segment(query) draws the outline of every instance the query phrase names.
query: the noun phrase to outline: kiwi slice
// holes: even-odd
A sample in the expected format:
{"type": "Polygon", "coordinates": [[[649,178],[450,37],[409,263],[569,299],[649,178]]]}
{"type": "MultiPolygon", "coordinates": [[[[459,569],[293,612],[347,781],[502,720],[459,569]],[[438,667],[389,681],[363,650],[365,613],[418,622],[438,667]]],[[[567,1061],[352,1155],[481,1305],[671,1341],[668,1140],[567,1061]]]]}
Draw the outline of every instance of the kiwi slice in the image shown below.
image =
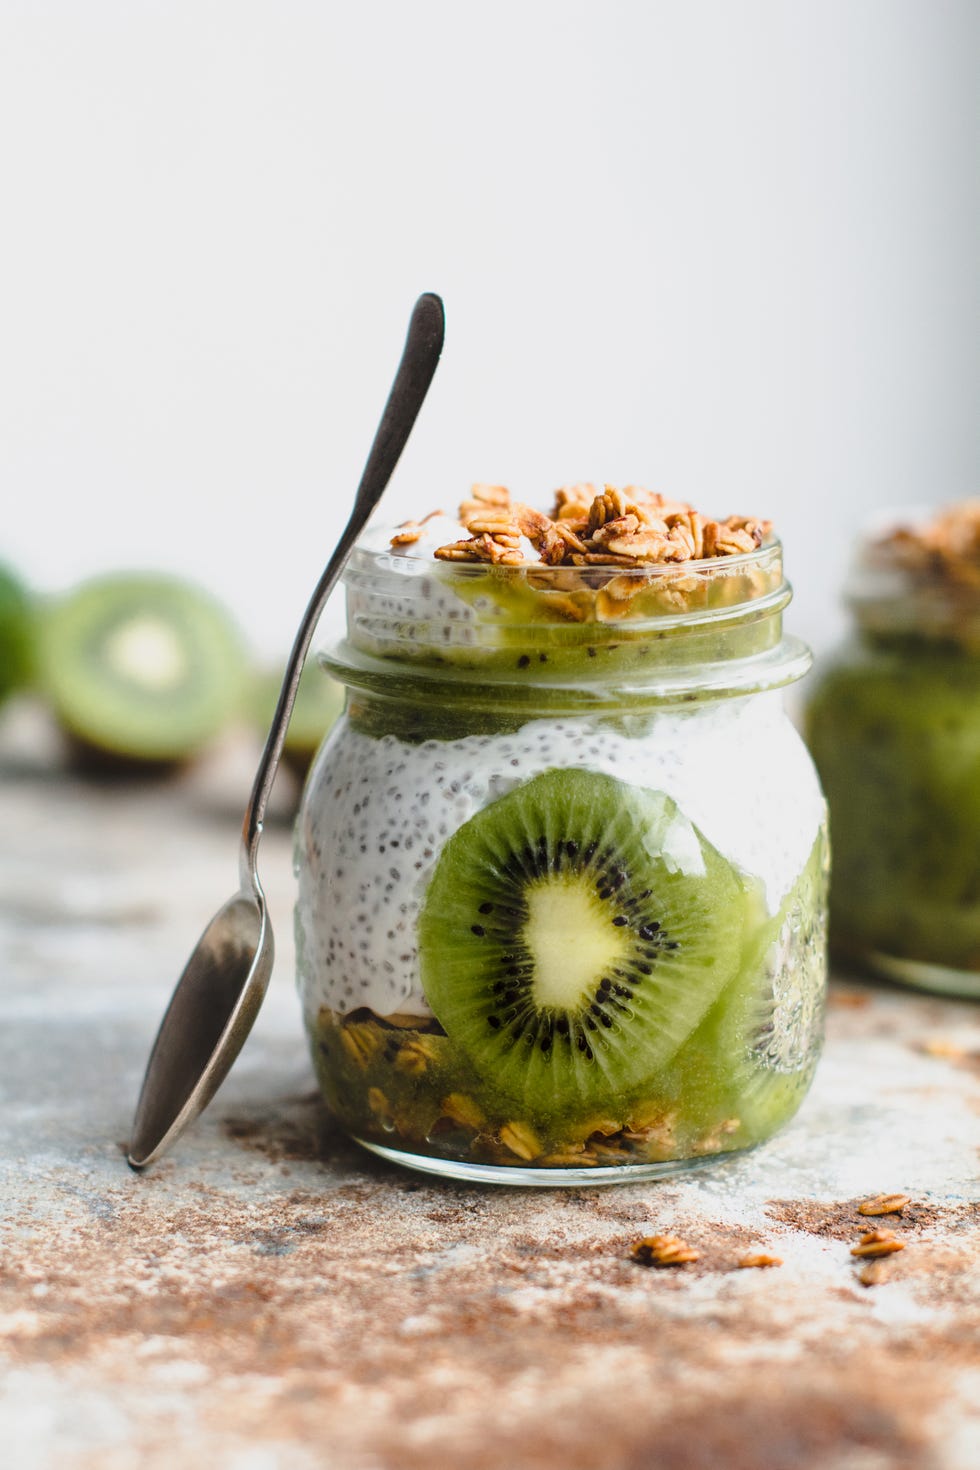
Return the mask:
{"type": "Polygon", "coordinates": [[[52,603],[41,629],[41,674],[43,687],[59,722],[79,747],[130,762],[173,764],[191,758],[221,731],[240,707],[247,667],[246,647],[232,617],[212,596],[194,584],[169,575],[133,573],[94,577],[52,603]]]}
{"type": "Polygon", "coordinates": [[[552,768],[484,808],[449,838],[430,881],[418,927],[423,991],[443,1028],[486,1081],[536,1114],[569,1116],[606,1105],[643,1085],[668,1063],[738,969],[745,910],[745,891],[736,870],[710,845],[669,796],[584,770],[552,768]]]}
{"type": "Polygon", "coordinates": [[[0,565],[0,701],[30,681],[33,669],[34,611],[32,598],[18,576],[8,566],[0,565]]]}
{"type": "Polygon", "coordinates": [[[677,1069],[686,1097],[695,1101],[693,1116],[706,1128],[727,1117],[737,1121],[739,1127],[731,1136],[732,1145],[757,1142],[769,1136],[796,1111],[810,1085],[822,1045],[827,963],[827,903],[828,849],[825,835],[820,833],[802,873],[776,915],[752,928],[739,971],[677,1057],[677,1069]]]}

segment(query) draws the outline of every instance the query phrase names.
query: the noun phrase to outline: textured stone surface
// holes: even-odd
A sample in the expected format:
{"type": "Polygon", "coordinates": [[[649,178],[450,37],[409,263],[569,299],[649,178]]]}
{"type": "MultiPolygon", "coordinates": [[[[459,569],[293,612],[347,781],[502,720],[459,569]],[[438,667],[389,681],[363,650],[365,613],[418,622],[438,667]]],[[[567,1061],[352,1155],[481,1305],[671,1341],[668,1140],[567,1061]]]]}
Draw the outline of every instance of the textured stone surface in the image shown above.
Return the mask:
{"type": "Polygon", "coordinates": [[[101,787],[66,776],[44,730],[16,716],[4,725],[0,772],[0,1442],[12,1470],[163,1470],[181,1462],[247,1470],[550,1467],[584,1470],[786,1470],[970,1470],[980,1461],[976,1173],[978,1018],[977,1008],[854,983],[834,983],[826,1053],[800,1117],[766,1149],[711,1171],[654,1185],[529,1192],[440,1184],[382,1165],[333,1134],[314,1094],[292,981],[290,834],[285,820],[270,823],[260,856],[279,948],[274,984],[253,1036],[211,1108],[168,1158],[142,1178],[128,1171],[122,1150],[153,1031],[198,929],[235,886],[237,831],[257,751],[238,744],[179,782],[101,787]],[[911,1196],[905,1215],[884,1220],[907,1244],[884,1263],[882,1283],[865,1287],[849,1248],[870,1223],[856,1213],[856,1202],[884,1190],[911,1196]],[[630,1261],[632,1243],[656,1232],[682,1236],[701,1256],[684,1267],[648,1271],[630,1261]],[[738,1269],[738,1258],[757,1249],[783,1258],[775,1269],[738,1269]]]}

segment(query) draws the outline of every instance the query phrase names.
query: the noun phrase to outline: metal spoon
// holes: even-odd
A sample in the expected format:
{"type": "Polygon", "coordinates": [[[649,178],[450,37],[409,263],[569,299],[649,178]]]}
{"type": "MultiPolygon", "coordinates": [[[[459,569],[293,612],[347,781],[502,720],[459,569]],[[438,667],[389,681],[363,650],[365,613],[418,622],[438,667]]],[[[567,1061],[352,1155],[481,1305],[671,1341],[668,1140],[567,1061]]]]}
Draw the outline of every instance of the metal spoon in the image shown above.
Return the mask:
{"type": "Polygon", "coordinates": [[[132,1167],[140,1169],[157,1160],[210,1101],[238,1054],[252,1026],[268,986],[274,958],[273,932],[257,870],[257,849],[267,805],[305,658],[319,617],[357,539],[385,489],[411,431],[435,371],[444,341],[444,313],[440,297],[425,293],[415,305],[399,367],[357,491],[351,517],[309,603],[292,648],[278,703],[243,821],[239,868],[240,888],[208,924],[181,975],[150,1055],[135,1116],[128,1158],[132,1167]]]}

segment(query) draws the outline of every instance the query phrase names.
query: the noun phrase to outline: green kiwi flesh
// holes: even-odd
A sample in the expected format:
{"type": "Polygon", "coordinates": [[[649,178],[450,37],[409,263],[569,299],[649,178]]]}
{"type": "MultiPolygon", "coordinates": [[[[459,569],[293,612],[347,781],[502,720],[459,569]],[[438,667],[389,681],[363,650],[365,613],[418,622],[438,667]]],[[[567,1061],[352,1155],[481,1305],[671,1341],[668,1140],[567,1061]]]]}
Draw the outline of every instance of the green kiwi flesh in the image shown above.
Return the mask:
{"type": "Polygon", "coordinates": [[[247,652],[239,630],[224,607],[197,585],[165,574],[111,574],[90,579],[53,603],[42,622],[41,673],[43,687],[61,727],[82,747],[125,762],[176,763],[194,756],[220,732],[240,710],[247,668],[247,652]]]}
{"type": "Polygon", "coordinates": [[[819,833],[805,868],[775,916],[750,929],[751,936],[737,973],[674,1060],[672,1087],[678,1097],[683,1096],[692,1120],[707,1127],[721,1119],[730,1120],[732,1146],[769,1136],[796,1112],[811,1083],[822,1044],[827,968],[827,919],[828,849],[826,833],[819,833]]]}
{"type": "Polygon", "coordinates": [[[437,1020],[479,1074],[534,1115],[559,1116],[612,1106],[626,1093],[634,1093],[666,1066],[738,970],[747,908],[746,889],[739,875],[664,793],[636,788],[612,777],[577,769],[553,769],[535,777],[481,810],[449,838],[430,881],[419,923],[419,948],[423,989],[437,1020]]]}

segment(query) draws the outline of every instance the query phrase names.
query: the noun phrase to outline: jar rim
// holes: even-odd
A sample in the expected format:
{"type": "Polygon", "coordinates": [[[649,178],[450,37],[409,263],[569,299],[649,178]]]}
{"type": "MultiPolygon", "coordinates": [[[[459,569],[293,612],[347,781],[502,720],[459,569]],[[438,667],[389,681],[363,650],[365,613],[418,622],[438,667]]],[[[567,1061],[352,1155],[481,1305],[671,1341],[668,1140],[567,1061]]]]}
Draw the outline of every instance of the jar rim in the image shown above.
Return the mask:
{"type": "Polygon", "coordinates": [[[325,656],[332,673],[346,682],[375,690],[396,675],[426,686],[431,697],[483,698],[481,683],[497,699],[562,698],[581,703],[688,697],[696,693],[730,693],[794,682],[808,666],[809,652],[782,634],[782,614],[793,593],[783,574],[781,543],[774,538],[751,552],[679,563],[627,568],[607,564],[547,566],[458,563],[359,545],[346,568],[347,636],[325,656]]]}

